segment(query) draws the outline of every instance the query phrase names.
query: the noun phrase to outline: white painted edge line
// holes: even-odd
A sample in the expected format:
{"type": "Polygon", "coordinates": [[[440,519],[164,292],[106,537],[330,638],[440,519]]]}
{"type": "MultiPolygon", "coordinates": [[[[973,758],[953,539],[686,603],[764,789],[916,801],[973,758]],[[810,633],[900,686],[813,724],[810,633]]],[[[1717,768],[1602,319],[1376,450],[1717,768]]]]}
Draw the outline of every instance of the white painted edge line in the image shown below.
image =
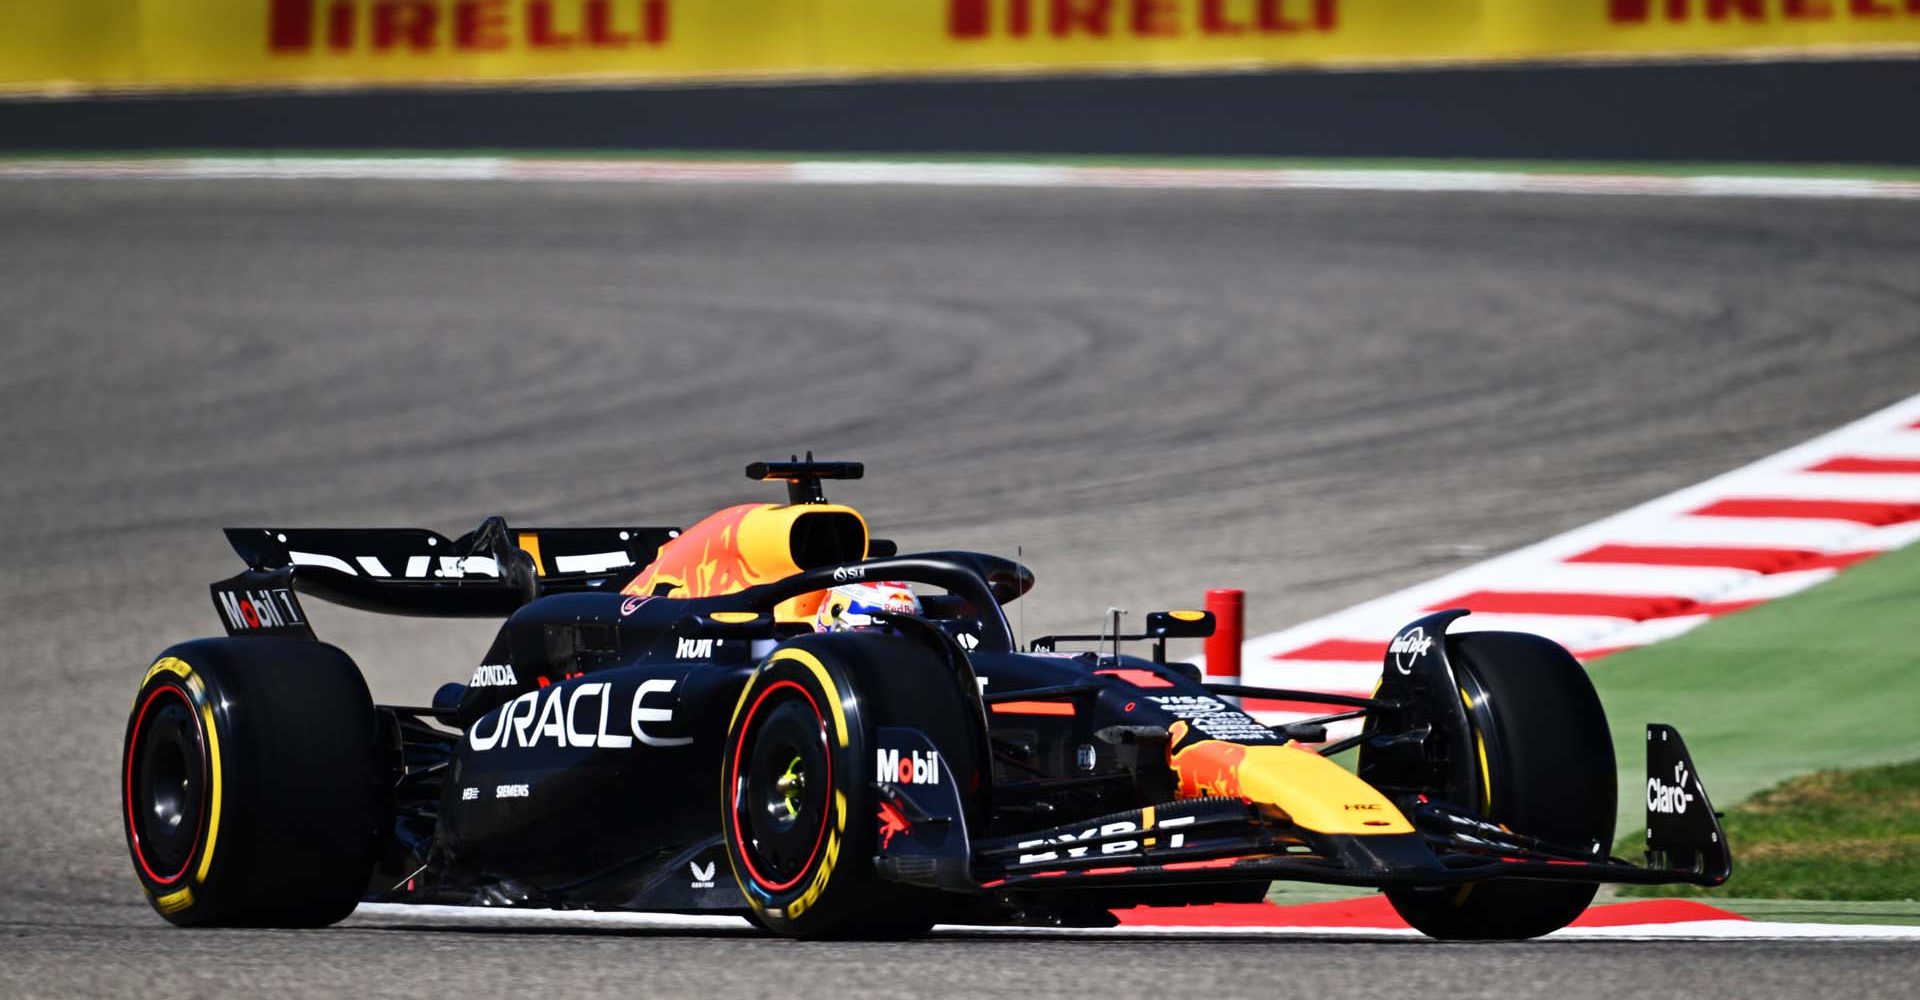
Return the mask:
{"type": "MultiPolygon", "coordinates": [[[[1875,939],[1920,940],[1920,926],[1794,923],[1730,919],[1595,927],[1568,927],[1544,936],[1544,940],[1694,940],[1875,939]]],[[[1133,925],[1111,928],[1082,929],[949,927],[942,925],[935,932],[982,934],[1123,936],[1241,936],[1261,938],[1311,937],[1318,938],[1387,938],[1428,940],[1424,934],[1410,928],[1321,927],[1173,926],[1133,925]]]]}
{"type": "Polygon", "coordinates": [[[678,930],[750,931],[754,929],[744,916],[546,909],[529,908],[362,902],[347,919],[379,918],[384,922],[398,921],[484,925],[514,924],[531,927],[574,924],[583,926],[678,930]]]}
{"type": "Polygon", "coordinates": [[[1722,939],[1770,940],[1793,939],[1891,939],[1920,940],[1920,926],[1768,922],[1753,920],[1708,920],[1657,925],[1626,925],[1614,927],[1568,928],[1546,936],[1550,938],[1656,940],[1689,939],[1693,940],[1722,939]]]}
{"type": "MultiPolygon", "coordinates": [[[[482,926],[518,925],[528,927],[578,926],[584,929],[626,928],[631,930],[752,932],[750,925],[741,917],[721,916],[369,903],[362,903],[349,920],[374,919],[369,926],[397,922],[482,926]]],[[[1556,940],[1609,939],[1618,940],[1731,939],[1920,939],[1920,926],[1790,923],[1738,920],[1709,920],[1673,923],[1563,929],[1546,937],[1556,940]]],[[[1409,928],[1193,926],[1130,925],[1111,928],[984,927],[967,925],[938,925],[934,935],[1040,936],[1044,937],[1105,936],[1379,938],[1425,938],[1409,928]]]]}
{"type": "Polygon", "coordinates": [[[752,161],[578,160],[499,157],[266,157],[249,157],[0,161],[0,179],[48,178],[249,179],[329,179],[842,185],[996,186],[1040,188],[1303,190],[1777,198],[1920,199],[1920,181],[1778,176],[1588,174],[1416,169],[1334,169],[1085,166],[1040,164],[834,160],[800,161],[752,161]]]}

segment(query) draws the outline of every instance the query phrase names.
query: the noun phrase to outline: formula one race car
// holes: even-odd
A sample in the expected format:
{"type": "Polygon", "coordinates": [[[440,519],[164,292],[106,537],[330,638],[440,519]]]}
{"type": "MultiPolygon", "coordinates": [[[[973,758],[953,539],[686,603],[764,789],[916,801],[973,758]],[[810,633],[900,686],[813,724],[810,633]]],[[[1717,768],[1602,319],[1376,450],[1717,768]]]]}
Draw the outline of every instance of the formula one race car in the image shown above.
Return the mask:
{"type": "Polygon", "coordinates": [[[1438,938],[1519,938],[1549,933],[1580,915],[1600,882],[1721,884],[1732,870],[1724,835],[1676,731],[1648,726],[1648,867],[1611,857],[1617,785],[1608,722],[1581,666],[1557,644],[1527,634],[1447,631],[1461,610],[1411,622],[1387,648],[1380,688],[1369,698],[1202,683],[1197,669],[1165,658],[1166,641],[1210,635],[1211,615],[1184,610],[1148,614],[1139,633],[1043,637],[1020,652],[1001,608],[1033,585],[1027,568],[1000,557],[952,550],[899,556],[853,508],[825,502],[822,480],[860,478],[861,465],[808,458],[748,466],[749,478],[786,482],[790,503],[735,505],[688,528],[511,528],[497,517],[457,540],[419,529],[227,529],[248,570],[211,588],[228,635],[171,646],[145,671],[125,735],[122,804],[134,870],[153,907],[175,925],[320,926],[343,919],[362,901],[736,914],[783,935],[899,937],[938,923],[1105,925],[1116,907],[1260,900],[1273,879],[1380,887],[1410,924],[1438,938]],[[506,618],[484,661],[423,706],[375,705],[353,660],[312,633],[298,594],[365,610],[408,615],[506,618]],[[1271,728],[1235,708],[1239,695],[1333,705],[1329,718],[1271,728]],[[844,589],[886,580],[898,599],[857,608],[844,589]],[[1359,734],[1329,742],[1326,722],[1358,719],[1359,734]],[[1121,653],[1126,642],[1152,644],[1151,658],[1121,653]],[[1355,771],[1329,758],[1357,749],[1355,771]]]}

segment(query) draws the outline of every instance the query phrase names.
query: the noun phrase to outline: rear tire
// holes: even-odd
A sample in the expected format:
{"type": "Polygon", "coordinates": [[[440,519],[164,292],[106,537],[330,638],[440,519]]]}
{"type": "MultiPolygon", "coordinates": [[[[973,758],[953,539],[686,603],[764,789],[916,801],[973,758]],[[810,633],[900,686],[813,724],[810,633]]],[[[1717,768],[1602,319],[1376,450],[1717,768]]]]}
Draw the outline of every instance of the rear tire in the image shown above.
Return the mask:
{"type": "Polygon", "coordinates": [[[360,672],[344,652],[327,644],[263,637],[196,640],[170,648],[150,667],[133,704],[122,752],[121,810],[134,871],[154,909],[174,925],[308,927],[332,924],[351,913],[367,889],[380,832],[382,763],[374,705],[360,672]]]}
{"type": "MultiPolygon", "coordinates": [[[[1609,729],[1601,704],[1584,669],[1566,650],[1547,639],[1522,633],[1470,632],[1447,637],[1449,659],[1466,694],[1485,786],[1480,802],[1466,801],[1461,789],[1436,789],[1437,797],[1472,807],[1516,830],[1565,846],[1606,851],[1612,844],[1618,781],[1609,729]]],[[[1483,940],[1532,938],[1562,928],[1579,916],[1592,900],[1598,884],[1507,881],[1438,888],[1390,889],[1385,893],[1398,913],[1423,934],[1442,939],[1483,940]]]]}

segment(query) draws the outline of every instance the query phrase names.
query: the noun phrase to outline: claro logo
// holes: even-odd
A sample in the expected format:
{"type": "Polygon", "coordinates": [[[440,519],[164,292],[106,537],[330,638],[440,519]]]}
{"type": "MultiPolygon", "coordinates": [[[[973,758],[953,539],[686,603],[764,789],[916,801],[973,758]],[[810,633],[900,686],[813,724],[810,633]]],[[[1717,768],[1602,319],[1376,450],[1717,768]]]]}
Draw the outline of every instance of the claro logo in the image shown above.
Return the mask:
{"type": "Polygon", "coordinates": [[[1685,813],[1695,797],[1686,790],[1690,776],[1684,761],[1675,762],[1673,785],[1666,784],[1657,777],[1649,777],[1647,785],[1647,807],[1650,812],[1668,815],[1677,815],[1685,813]]]}
{"type": "Polygon", "coordinates": [[[671,20],[670,0],[268,0],[268,49],[279,55],[401,51],[419,53],[524,50],[616,50],[663,46],[668,42],[671,20]]]}

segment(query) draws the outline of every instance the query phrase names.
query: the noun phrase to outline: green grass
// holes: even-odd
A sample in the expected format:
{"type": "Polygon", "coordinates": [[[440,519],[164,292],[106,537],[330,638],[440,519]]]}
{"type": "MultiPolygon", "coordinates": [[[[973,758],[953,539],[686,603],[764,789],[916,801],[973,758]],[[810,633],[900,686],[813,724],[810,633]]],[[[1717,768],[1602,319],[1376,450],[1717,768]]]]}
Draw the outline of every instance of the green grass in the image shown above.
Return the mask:
{"type": "Polygon", "coordinates": [[[1457,158],[1319,158],[1048,155],[997,153],[905,153],[661,150],[544,150],[495,148],[487,149],[370,149],[360,150],[282,149],[261,150],[195,149],[124,152],[50,150],[8,154],[7,159],[128,159],[310,157],[342,158],[485,157],[503,156],[536,159],[632,159],[682,161],[806,161],[916,162],[1088,166],[1220,168],[1233,169],[1412,170],[1482,171],[1551,174],[1601,174],[1655,176],[1740,176],[1920,181],[1920,168],[1840,164],[1685,163],[1624,161],[1546,161],[1457,158]]]}
{"type": "MultiPolygon", "coordinates": [[[[1724,887],[1668,886],[1622,887],[1620,895],[1712,896],[1807,900],[1920,900],[1920,761],[1854,770],[1827,770],[1791,779],[1754,797],[1728,813],[1723,822],[1737,861],[1734,877],[1724,887]]],[[[1623,838],[1620,850],[1642,849],[1642,836],[1623,838]]]]}
{"type": "Polygon", "coordinates": [[[1781,922],[1920,926],[1920,901],[1910,900],[1884,901],[1847,901],[1782,899],[1716,898],[1710,904],[1755,920],[1781,922]]]}
{"type": "Polygon", "coordinates": [[[1645,801],[1631,791],[1645,785],[1644,723],[1661,722],[1679,727],[1710,795],[1722,810],[1792,776],[1823,769],[1848,768],[1920,759],[1920,635],[1920,546],[1912,546],[1857,565],[1818,587],[1711,623],[1672,640],[1610,656],[1593,664],[1592,675],[1613,727],[1622,794],[1617,833],[1626,835],[1642,827],[1645,801]]]}
{"type": "MultiPolygon", "coordinates": [[[[1804,774],[1920,760],[1920,647],[1911,627],[1920,620],[1920,545],[1865,562],[1817,588],[1714,622],[1671,641],[1614,655],[1594,665],[1593,676],[1614,728],[1621,789],[1618,854],[1635,859],[1644,847],[1644,722],[1666,722],[1680,728],[1709,794],[1722,809],[1804,774]]],[[[1727,820],[1737,873],[1723,893],[1748,896],[1920,899],[1920,763],[1792,784],[1755,800],[1754,811],[1732,809],[1727,820]],[[1863,804],[1903,788],[1906,826],[1881,824],[1863,804]],[[1822,790],[1848,806],[1822,805],[1813,791],[1822,790]]]]}

